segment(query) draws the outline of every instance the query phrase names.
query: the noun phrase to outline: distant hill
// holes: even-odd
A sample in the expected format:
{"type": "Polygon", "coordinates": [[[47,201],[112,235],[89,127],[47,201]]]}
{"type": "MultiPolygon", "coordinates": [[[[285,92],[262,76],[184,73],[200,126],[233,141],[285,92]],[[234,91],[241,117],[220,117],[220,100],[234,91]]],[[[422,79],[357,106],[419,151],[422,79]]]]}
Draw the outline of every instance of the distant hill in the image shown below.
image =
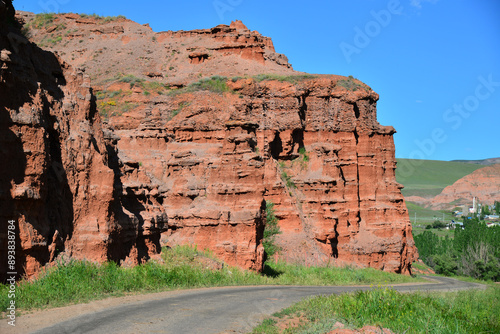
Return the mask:
{"type": "Polygon", "coordinates": [[[500,162],[500,157],[498,158],[493,158],[478,160],[452,160],[452,162],[470,163],[473,164],[486,165],[499,164],[500,162]]]}
{"type": "Polygon", "coordinates": [[[426,198],[430,198],[438,195],[446,187],[452,184],[458,180],[480,168],[484,167],[484,164],[472,163],[453,161],[422,160],[406,159],[397,158],[398,166],[396,170],[396,180],[404,186],[402,192],[405,197],[414,196],[418,196],[426,198]]]}
{"type": "Polygon", "coordinates": [[[449,203],[460,204],[469,204],[472,198],[476,197],[480,203],[491,205],[496,201],[500,200],[500,164],[493,164],[495,165],[484,166],[470,174],[463,177],[452,185],[445,188],[442,193],[432,199],[432,200],[429,204],[434,208],[440,208],[444,209],[449,208],[449,203]]]}

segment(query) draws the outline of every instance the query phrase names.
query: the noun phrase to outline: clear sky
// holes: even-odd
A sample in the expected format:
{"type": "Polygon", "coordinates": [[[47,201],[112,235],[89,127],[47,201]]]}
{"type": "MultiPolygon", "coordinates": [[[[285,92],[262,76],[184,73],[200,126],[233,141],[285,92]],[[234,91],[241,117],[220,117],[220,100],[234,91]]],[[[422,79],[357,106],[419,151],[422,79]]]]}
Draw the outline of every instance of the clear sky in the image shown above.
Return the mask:
{"type": "Polygon", "coordinates": [[[113,16],[122,15],[140,23],[148,23],[156,31],[208,28],[240,19],[250,28],[272,38],[277,52],[286,54],[295,70],[317,73],[352,75],[369,85],[381,96],[378,105],[378,119],[381,124],[394,126],[397,131],[395,139],[397,157],[442,160],[465,159],[480,159],[500,156],[500,0],[344,0],[308,1],[252,0],[144,1],[46,0],[14,0],[15,9],[36,12],[72,12],[113,16]]]}

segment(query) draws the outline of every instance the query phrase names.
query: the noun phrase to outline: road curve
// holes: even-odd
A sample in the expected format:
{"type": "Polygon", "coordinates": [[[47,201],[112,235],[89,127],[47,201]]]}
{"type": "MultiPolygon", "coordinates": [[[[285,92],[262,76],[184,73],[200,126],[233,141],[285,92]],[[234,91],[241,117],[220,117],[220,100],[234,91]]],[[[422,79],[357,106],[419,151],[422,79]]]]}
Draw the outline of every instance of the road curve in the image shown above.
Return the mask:
{"type": "MultiPolygon", "coordinates": [[[[158,296],[136,302],[131,302],[85,313],[42,329],[37,329],[31,333],[42,334],[66,333],[70,334],[85,333],[176,333],[244,333],[249,331],[259,323],[264,318],[307,297],[318,295],[328,295],[370,289],[370,286],[246,286],[174,291],[165,296],[158,298],[158,296]]],[[[395,290],[403,292],[426,291],[452,291],[475,288],[484,288],[483,285],[459,281],[451,278],[437,277],[428,277],[432,282],[416,284],[391,285],[395,290]]],[[[17,323],[22,323],[24,317],[19,317],[17,323]]]]}

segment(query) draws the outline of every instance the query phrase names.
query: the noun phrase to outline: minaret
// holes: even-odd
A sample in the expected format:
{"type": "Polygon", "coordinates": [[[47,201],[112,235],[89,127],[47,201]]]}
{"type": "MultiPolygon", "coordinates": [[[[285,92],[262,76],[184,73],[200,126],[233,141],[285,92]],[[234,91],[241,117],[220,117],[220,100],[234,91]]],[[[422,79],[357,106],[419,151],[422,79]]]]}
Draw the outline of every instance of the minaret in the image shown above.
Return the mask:
{"type": "Polygon", "coordinates": [[[477,213],[477,204],[476,197],[473,197],[473,213],[477,213]]]}

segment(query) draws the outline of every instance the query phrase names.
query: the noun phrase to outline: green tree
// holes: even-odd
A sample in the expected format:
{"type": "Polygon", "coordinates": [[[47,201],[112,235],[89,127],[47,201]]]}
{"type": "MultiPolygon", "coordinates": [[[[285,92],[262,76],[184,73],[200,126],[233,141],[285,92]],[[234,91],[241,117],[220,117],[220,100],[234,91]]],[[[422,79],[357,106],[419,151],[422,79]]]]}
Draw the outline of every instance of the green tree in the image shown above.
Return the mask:
{"type": "Polygon", "coordinates": [[[277,235],[281,233],[278,223],[278,219],[275,214],[274,205],[271,201],[266,201],[266,210],[265,208],[266,216],[266,221],[263,238],[263,245],[266,256],[270,257],[280,250],[279,246],[275,244],[277,243],[275,239],[277,235]]]}
{"type": "Polygon", "coordinates": [[[485,204],[481,206],[481,216],[490,215],[491,213],[488,205],[485,204]]]}
{"type": "Polygon", "coordinates": [[[500,226],[489,227],[484,223],[479,222],[477,218],[464,220],[464,229],[457,228],[453,239],[448,237],[442,238],[439,237],[431,231],[425,231],[421,234],[414,237],[415,243],[419,251],[420,256],[423,261],[434,269],[437,273],[447,275],[460,274],[484,280],[500,280],[500,226]]]}

